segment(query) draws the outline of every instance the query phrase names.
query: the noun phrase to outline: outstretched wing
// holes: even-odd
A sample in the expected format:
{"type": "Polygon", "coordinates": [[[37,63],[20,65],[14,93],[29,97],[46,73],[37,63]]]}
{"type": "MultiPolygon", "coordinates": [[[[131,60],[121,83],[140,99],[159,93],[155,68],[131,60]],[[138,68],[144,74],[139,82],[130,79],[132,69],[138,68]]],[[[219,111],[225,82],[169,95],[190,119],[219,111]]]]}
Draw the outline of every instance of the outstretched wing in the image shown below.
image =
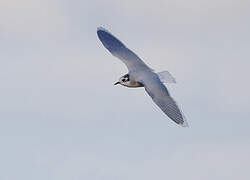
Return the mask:
{"type": "Polygon", "coordinates": [[[153,100],[168,117],[178,124],[179,124],[184,127],[187,127],[188,125],[187,121],[186,121],[185,117],[175,101],[170,95],[167,89],[164,85],[160,80],[159,78],[153,78],[155,79],[148,81],[144,82],[143,81],[146,92],[150,95],[153,100]]]}
{"type": "Polygon", "coordinates": [[[149,69],[149,67],[133,52],[129,49],[119,40],[109,32],[105,29],[101,27],[100,26],[97,30],[97,34],[104,47],[108,49],[112,55],[120,59],[124,62],[128,69],[130,71],[142,69],[144,68],[149,69]]]}

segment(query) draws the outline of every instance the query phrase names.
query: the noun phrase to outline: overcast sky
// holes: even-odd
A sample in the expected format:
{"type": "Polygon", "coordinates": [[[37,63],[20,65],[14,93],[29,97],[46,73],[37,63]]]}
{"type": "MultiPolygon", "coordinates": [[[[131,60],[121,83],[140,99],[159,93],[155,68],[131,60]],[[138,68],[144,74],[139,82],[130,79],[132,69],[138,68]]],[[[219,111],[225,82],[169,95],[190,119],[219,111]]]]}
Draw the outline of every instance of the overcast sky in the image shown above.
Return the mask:
{"type": "Polygon", "coordinates": [[[191,180],[248,180],[250,163],[250,85],[249,81],[250,53],[250,0],[156,0],[152,1],[126,0],[121,1],[109,0],[75,0],[71,1],[61,0],[0,0],[0,138],[0,180],[9,180],[136,180],[141,179],[178,180],[182,179],[191,180]],[[168,70],[177,79],[177,84],[166,84],[171,94],[181,106],[189,123],[190,128],[181,128],[164,115],[142,88],[132,89],[113,85],[127,70],[124,64],[109,53],[97,38],[96,29],[99,25],[105,27],[121,40],[156,71],[168,70]]]}

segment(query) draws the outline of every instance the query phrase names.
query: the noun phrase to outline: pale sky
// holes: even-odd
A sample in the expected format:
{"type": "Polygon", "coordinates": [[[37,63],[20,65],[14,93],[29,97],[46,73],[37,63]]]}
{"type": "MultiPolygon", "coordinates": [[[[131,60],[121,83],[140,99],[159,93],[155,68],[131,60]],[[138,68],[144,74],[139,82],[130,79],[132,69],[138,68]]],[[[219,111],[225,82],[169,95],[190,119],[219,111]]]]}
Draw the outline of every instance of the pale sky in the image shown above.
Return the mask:
{"type": "Polygon", "coordinates": [[[168,0],[140,1],[126,0],[120,1],[110,0],[74,1],[58,0],[0,0],[0,121],[0,160],[0,180],[118,180],[136,180],[141,179],[178,180],[182,179],[191,180],[248,180],[250,163],[250,86],[249,81],[250,53],[250,0],[168,0]],[[133,89],[113,85],[127,70],[124,64],[109,53],[97,38],[96,30],[98,26],[103,26],[115,35],[156,71],[168,70],[177,79],[177,84],[167,84],[168,90],[182,108],[190,126],[189,128],[182,128],[170,120],[152,101],[143,88],[133,89]]]}

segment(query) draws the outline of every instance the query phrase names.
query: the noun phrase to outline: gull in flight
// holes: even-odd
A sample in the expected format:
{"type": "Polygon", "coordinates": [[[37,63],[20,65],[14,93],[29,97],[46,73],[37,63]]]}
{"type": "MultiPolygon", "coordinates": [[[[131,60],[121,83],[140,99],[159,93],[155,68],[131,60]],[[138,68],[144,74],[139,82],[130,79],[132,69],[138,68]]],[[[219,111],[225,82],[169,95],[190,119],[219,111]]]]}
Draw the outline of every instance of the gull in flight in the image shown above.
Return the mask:
{"type": "Polygon", "coordinates": [[[173,78],[171,74],[167,71],[156,73],[149,67],[133,52],[129,49],[119,40],[107,30],[101,27],[97,28],[97,29],[97,34],[100,40],[106,49],[114,56],[120,59],[126,65],[128,70],[128,74],[126,74],[119,79],[119,81],[115,83],[115,85],[119,84],[124,86],[133,88],[140,87],[144,87],[146,91],[158,107],[171,119],[176,123],[184,127],[189,126],[181,110],[175,101],[170,95],[166,87],[163,83],[176,83],[175,79],[173,78]]]}

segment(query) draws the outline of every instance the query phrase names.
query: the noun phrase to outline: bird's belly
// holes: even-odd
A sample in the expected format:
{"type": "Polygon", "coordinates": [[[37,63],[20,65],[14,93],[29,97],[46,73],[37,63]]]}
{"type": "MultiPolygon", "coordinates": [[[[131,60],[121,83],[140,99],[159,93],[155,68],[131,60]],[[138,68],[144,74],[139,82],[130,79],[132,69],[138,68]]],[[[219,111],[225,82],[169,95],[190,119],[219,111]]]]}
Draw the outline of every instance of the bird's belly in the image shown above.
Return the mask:
{"type": "Polygon", "coordinates": [[[143,87],[144,87],[142,83],[138,82],[133,81],[135,82],[131,82],[128,84],[121,84],[124,86],[132,88],[143,87]]]}

